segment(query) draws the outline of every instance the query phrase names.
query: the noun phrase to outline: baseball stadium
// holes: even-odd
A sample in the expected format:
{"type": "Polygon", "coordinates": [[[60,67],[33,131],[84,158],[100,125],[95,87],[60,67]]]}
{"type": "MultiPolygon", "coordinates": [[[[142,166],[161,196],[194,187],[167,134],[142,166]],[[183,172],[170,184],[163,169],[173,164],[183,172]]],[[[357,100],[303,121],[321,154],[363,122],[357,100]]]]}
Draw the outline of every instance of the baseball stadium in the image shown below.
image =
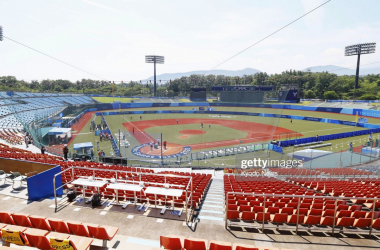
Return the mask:
{"type": "Polygon", "coordinates": [[[380,26],[377,21],[380,4],[375,1],[362,1],[358,10],[356,1],[345,1],[345,13],[337,0],[247,1],[198,2],[73,0],[43,2],[18,0],[0,2],[0,41],[0,140],[0,250],[123,250],[128,249],[151,250],[345,250],[380,249],[380,69],[376,68],[376,42],[361,42],[361,39],[376,40],[380,26]],[[346,41],[357,41],[361,43],[346,46],[346,41]]]}
{"type": "MultiPolygon", "coordinates": [[[[57,95],[14,92],[2,93],[4,103],[13,103],[3,107],[2,164],[4,180],[0,193],[7,199],[27,200],[22,211],[29,213],[12,212],[12,202],[5,206],[6,211],[0,212],[1,225],[13,224],[18,228],[23,226],[63,233],[56,223],[68,226],[66,233],[85,236],[83,245],[91,249],[98,246],[105,249],[112,244],[120,244],[116,233],[118,229],[128,236],[126,246],[140,245],[149,249],[153,246],[176,244],[176,236],[162,236],[157,244],[151,238],[157,233],[151,232],[148,240],[116,220],[121,218],[138,219],[141,224],[163,221],[174,231],[178,223],[186,225],[180,232],[186,235],[195,230],[197,239],[190,244],[209,244],[204,234],[195,229],[196,225],[216,228],[231,241],[252,245],[249,239],[240,239],[257,235],[274,237],[269,231],[285,236],[289,232],[295,233],[292,242],[276,239],[270,245],[299,248],[304,232],[316,240],[325,240],[318,234],[325,233],[335,240],[340,235],[366,235],[368,244],[374,242],[378,232],[377,206],[378,170],[380,124],[378,111],[372,109],[369,102],[306,101],[295,98],[281,100],[281,95],[292,96],[298,89],[291,90],[273,91],[280,96],[277,100],[268,101],[267,92],[254,93],[241,89],[239,94],[252,96],[250,103],[234,102],[228,99],[213,101],[208,100],[200,101],[197,92],[197,100],[184,102],[170,98],[139,97],[133,102],[100,102],[111,97],[84,95],[57,95]],[[84,221],[97,213],[109,216],[117,227],[103,226],[107,233],[102,234],[88,225],[88,236],[78,229],[78,219],[66,214],[69,210],[79,211],[84,221]],[[359,195],[342,185],[368,183],[375,195],[359,195]],[[184,190],[172,197],[155,193],[154,188],[166,183],[168,191],[177,186],[183,186],[184,190]],[[349,225],[337,228],[330,226],[335,217],[339,223],[342,211],[350,211],[349,225]],[[324,209],[335,211],[335,216],[317,215],[324,209]],[[45,108],[54,100],[61,99],[60,105],[45,108]],[[41,212],[45,215],[47,226],[41,226],[41,212]],[[100,203],[94,206],[92,201],[100,194],[100,203]],[[29,147],[25,147],[28,135],[33,140],[29,147]],[[46,107],[40,110],[36,104],[44,101],[46,107]],[[367,223],[365,227],[352,226],[359,223],[367,223]],[[36,153],[42,148],[46,149],[46,154],[36,153]],[[314,216],[302,214],[306,212],[318,213],[314,216]],[[194,190],[194,179],[199,182],[194,190]],[[46,201],[47,207],[41,203],[37,201],[46,201]],[[356,219],[353,214],[364,216],[356,219]],[[269,212],[260,212],[261,207],[269,212]]],[[[21,235],[26,240],[37,237],[38,231],[21,235]]],[[[72,246],[79,246],[81,237],[70,240],[72,246]]],[[[223,246],[231,243],[214,241],[223,246]]],[[[321,243],[309,243],[314,247],[321,243]]],[[[102,223],[102,218],[97,218],[98,223],[102,223]]],[[[327,247],[336,247],[333,242],[327,247]]]]}

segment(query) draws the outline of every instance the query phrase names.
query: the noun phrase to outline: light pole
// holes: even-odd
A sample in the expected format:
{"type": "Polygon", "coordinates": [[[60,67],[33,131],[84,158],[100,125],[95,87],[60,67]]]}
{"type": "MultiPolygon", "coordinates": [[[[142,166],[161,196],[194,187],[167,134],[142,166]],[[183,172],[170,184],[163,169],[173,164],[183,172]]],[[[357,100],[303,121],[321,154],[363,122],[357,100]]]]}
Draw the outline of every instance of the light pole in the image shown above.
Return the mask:
{"type": "Polygon", "coordinates": [[[359,77],[360,59],[360,55],[362,54],[366,54],[375,53],[376,43],[361,43],[363,44],[358,44],[347,46],[345,48],[345,56],[350,56],[357,55],[357,65],[355,79],[355,90],[359,87],[358,84],[359,77]]]}
{"type": "Polygon", "coordinates": [[[164,64],[164,57],[162,56],[148,55],[146,56],[145,57],[145,62],[148,63],[154,63],[154,97],[156,94],[156,63],[160,64],[164,64]]]}

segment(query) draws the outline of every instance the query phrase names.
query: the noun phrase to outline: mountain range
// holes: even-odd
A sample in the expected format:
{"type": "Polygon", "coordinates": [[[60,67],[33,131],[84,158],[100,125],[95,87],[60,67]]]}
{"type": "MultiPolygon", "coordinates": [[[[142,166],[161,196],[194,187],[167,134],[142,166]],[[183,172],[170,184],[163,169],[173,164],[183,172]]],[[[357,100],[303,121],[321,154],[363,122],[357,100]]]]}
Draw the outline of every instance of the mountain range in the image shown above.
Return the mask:
{"type": "MultiPolygon", "coordinates": [[[[157,79],[166,80],[172,80],[183,77],[183,76],[187,77],[194,74],[198,74],[215,75],[234,76],[253,75],[253,74],[261,72],[260,70],[251,68],[246,68],[242,70],[231,71],[233,70],[219,70],[201,71],[203,70],[178,73],[166,73],[157,75],[157,79]]],[[[310,69],[311,72],[327,72],[336,74],[340,76],[345,75],[356,75],[356,69],[350,69],[337,66],[333,65],[326,65],[324,66],[315,66],[306,68],[302,71],[306,71],[310,69]]],[[[380,74],[380,67],[368,68],[360,68],[360,75],[376,74],[380,74]]],[[[149,80],[153,80],[154,78],[153,76],[143,81],[149,80]]]]}

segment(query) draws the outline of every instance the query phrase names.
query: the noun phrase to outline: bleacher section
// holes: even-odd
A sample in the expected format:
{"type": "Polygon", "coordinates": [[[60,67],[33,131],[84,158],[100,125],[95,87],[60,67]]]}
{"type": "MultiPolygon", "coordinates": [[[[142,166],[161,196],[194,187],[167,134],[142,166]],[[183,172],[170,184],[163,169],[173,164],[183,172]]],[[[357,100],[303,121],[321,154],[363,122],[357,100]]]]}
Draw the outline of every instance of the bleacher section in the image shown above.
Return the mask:
{"type": "Polygon", "coordinates": [[[8,130],[12,133],[16,133],[23,130],[23,124],[28,124],[46,117],[48,115],[54,114],[62,110],[69,105],[80,105],[97,103],[94,100],[87,96],[75,94],[38,93],[27,93],[15,92],[11,97],[5,92],[0,92],[0,130],[8,130]]]}
{"type": "MultiPolygon", "coordinates": [[[[224,183],[227,211],[227,216],[230,225],[250,224],[252,226],[264,229],[279,228],[297,231],[301,229],[306,230],[332,230],[333,234],[336,225],[340,231],[347,230],[353,231],[362,230],[361,233],[379,233],[380,225],[380,199],[380,180],[376,178],[354,178],[346,180],[340,180],[332,178],[288,178],[284,181],[273,177],[259,176],[251,177],[228,174],[224,175],[224,183]]],[[[346,174],[363,174],[358,170],[347,170],[346,174]]],[[[321,171],[326,169],[318,169],[321,171]]]]}
{"type": "Polygon", "coordinates": [[[330,107],[335,108],[333,107],[340,108],[348,108],[355,109],[353,108],[364,109],[370,109],[374,107],[369,104],[371,103],[351,102],[328,102],[318,101],[314,101],[306,105],[312,107],[330,107]]]}

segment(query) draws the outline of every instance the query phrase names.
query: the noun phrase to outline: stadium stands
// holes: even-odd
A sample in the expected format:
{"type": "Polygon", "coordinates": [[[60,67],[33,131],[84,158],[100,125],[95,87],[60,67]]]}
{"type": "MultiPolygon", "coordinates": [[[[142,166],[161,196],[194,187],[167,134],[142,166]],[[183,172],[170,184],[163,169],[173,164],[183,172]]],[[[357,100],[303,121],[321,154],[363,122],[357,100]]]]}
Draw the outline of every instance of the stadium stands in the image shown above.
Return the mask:
{"type": "Polygon", "coordinates": [[[227,210],[227,218],[230,223],[257,223],[256,226],[264,228],[264,223],[271,223],[265,225],[266,228],[278,228],[280,223],[287,226],[298,225],[307,226],[307,229],[320,230],[319,226],[327,226],[334,231],[334,225],[339,226],[340,230],[353,228],[380,229],[380,212],[376,211],[380,209],[380,180],[376,178],[352,179],[345,181],[335,179],[297,178],[288,178],[284,181],[271,177],[249,177],[228,174],[224,175],[224,185],[227,210]]]}
{"type": "Polygon", "coordinates": [[[314,170],[307,169],[285,168],[270,168],[270,171],[275,173],[279,176],[284,176],[282,177],[291,176],[314,176],[315,178],[318,176],[332,176],[351,177],[349,176],[356,177],[361,177],[359,176],[365,177],[369,177],[372,173],[368,171],[360,170],[349,168],[318,168],[314,170]]]}
{"type": "Polygon", "coordinates": [[[49,115],[59,112],[69,105],[75,105],[92,104],[96,102],[88,96],[69,94],[39,93],[27,93],[15,92],[13,96],[9,96],[4,92],[0,92],[0,130],[10,130],[16,132],[22,131],[23,127],[23,124],[28,124],[34,121],[37,121],[49,115]]]}

